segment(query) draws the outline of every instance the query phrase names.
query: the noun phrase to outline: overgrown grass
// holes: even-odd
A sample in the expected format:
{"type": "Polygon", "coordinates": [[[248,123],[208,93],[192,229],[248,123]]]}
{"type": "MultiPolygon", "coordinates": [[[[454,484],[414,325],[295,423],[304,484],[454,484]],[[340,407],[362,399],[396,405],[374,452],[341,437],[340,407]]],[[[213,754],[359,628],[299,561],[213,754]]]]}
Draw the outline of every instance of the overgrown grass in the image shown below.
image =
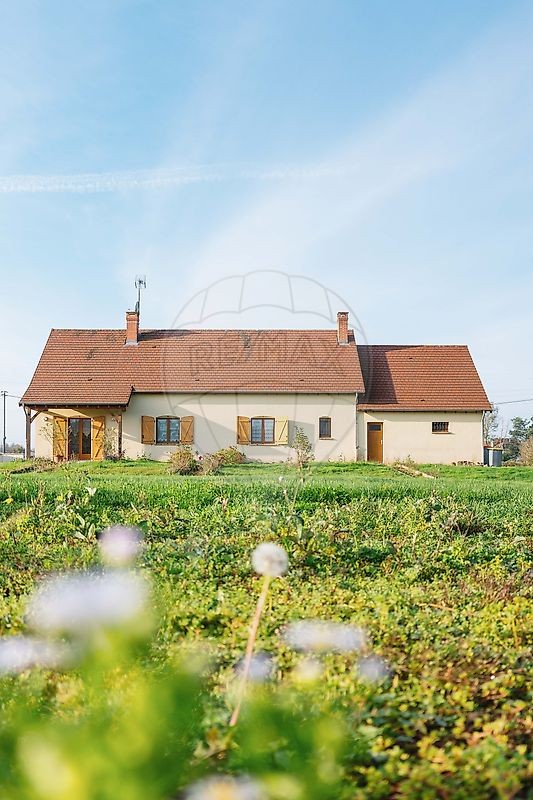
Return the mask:
{"type": "Polygon", "coordinates": [[[23,599],[43,573],[68,568],[84,568],[96,563],[96,530],[117,522],[141,526],[146,536],[141,566],[155,578],[165,613],[151,656],[154,663],[166,662],[178,643],[201,644],[213,657],[212,696],[202,735],[208,738],[225,726],[229,712],[225,691],[229,670],[242,653],[258,584],[249,567],[250,549],[265,539],[279,542],[288,550],[292,568],[274,587],[260,632],[261,647],[276,656],[280,681],[294,664],[294,656],[279,644],[279,631],[286,622],[307,616],[357,623],[370,631],[374,649],[392,665],[393,681],[370,690],[355,679],[345,656],[329,656],[322,684],[309,692],[308,702],[317,708],[337,707],[350,721],[355,736],[345,778],[346,798],[527,797],[525,748],[530,734],[528,675],[532,624],[531,530],[533,525],[533,468],[493,469],[425,466],[437,479],[406,477],[388,466],[360,464],[313,464],[302,485],[298,472],[286,466],[250,465],[227,467],[217,476],[185,478],[166,474],[164,464],[139,462],[72,464],[42,474],[0,472],[0,633],[23,630],[23,599]]]}

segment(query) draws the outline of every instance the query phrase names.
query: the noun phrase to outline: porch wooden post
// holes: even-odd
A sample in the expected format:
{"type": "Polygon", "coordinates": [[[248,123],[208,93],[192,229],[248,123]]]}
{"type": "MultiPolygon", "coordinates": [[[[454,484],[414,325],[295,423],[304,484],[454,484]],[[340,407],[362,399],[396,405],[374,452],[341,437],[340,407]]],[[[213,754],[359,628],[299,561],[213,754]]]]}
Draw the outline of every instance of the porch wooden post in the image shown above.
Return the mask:
{"type": "Polygon", "coordinates": [[[123,457],[122,443],[123,441],[123,416],[121,412],[118,418],[118,457],[119,459],[123,457]]]}
{"type": "Polygon", "coordinates": [[[28,406],[24,406],[24,411],[26,418],[26,430],[25,453],[25,458],[30,460],[31,456],[31,410],[28,406]]]}

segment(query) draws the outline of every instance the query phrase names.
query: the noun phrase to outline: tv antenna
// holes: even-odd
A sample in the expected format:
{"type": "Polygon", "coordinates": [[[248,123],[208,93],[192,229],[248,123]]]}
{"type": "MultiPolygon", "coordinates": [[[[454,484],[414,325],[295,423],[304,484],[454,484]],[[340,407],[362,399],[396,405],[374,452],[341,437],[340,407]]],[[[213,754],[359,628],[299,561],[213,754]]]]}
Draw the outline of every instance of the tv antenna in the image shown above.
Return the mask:
{"type": "Polygon", "coordinates": [[[146,288],[146,275],[136,275],[135,282],[135,286],[137,290],[137,301],[135,309],[140,316],[140,310],[141,290],[146,288]]]}

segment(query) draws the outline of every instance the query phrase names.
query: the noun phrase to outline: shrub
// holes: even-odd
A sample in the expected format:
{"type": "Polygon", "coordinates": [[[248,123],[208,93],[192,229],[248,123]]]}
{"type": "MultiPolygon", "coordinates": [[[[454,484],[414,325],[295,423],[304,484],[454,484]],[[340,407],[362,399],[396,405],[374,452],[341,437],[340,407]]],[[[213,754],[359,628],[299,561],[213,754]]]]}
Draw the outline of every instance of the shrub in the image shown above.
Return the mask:
{"type": "Polygon", "coordinates": [[[303,467],[315,458],[312,453],[312,444],[302,428],[296,427],[292,445],[292,447],[295,451],[296,461],[298,467],[303,467]]]}
{"type": "Polygon", "coordinates": [[[241,464],[246,461],[246,456],[234,446],[221,449],[213,455],[219,459],[221,466],[241,464]]]}
{"type": "Polygon", "coordinates": [[[169,457],[169,472],[184,475],[189,475],[198,472],[199,466],[190,446],[186,446],[184,445],[177,448],[175,452],[171,453],[169,457]]]}
{"type": "Polygon", "coordinates": [[[521,444],[520,449],[520,463],[527,466],[533,466],[533,437],[531,437],[521,444]]]}
{"type": "Polygon", "coordinates": [[[217,454],[206,454],[203,456],[199,456],[197,466],[201,474],[207,475],[210,474],[214,474],[219,471],[221,464],[221,460],[217,454]]]}

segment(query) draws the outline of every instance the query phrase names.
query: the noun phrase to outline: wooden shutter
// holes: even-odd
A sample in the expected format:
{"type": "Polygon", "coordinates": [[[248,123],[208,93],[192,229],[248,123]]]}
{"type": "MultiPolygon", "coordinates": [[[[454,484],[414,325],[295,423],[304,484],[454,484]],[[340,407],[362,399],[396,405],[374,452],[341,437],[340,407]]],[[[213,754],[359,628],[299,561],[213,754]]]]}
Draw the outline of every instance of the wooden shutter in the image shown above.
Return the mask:
{"type": "Polygon", "coordinates": [[[59,461],[66,460],[67,456],[67,418],[53,416],[53,458],[59,461]]]}
{"type": "Polygon", "coordinates": [[[92,418],[91,433],[92,442],[91,455],[93,460],[104,460],[105,429],[105,416],[100,416],[92,418]]]}
{"type": "Polygon", "coordinates": [[[155,444],[155,418],[150,416],[141,416],[141,443],[146,444],[155,444]]]}
{"type": "Polygon", "coordinates": [[[275,443],[282,445],[288,445],[288,418],[276,418],[275,423],[275,443]]]}
{"type": "Polygon", "coordinates": [[[250,418],[239,416],[237,418],[237,444],[250,444],[250,418]]]}
{"type": "Polygon", "coordinates": [[[186,416],[181,418],[180,427],[180,443],[185,444],[193,444],[194,438],[194,416],[186,416]]]}

